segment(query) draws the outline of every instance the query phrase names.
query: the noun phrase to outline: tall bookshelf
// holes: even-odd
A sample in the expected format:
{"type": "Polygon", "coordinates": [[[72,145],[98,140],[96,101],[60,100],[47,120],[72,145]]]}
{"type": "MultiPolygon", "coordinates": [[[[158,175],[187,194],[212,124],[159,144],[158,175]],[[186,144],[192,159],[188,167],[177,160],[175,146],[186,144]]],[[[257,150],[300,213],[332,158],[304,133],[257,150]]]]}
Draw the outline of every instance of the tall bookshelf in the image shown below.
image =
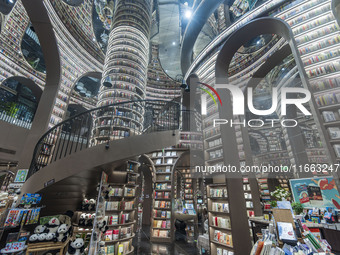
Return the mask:
{"type": "Polygon", "coordinates": [[[150,241],[158,243],[171,243],[173,239],[173,227],[174,223],[173,210],[173,204],[175,193],[174,189],[172,189],[174,165],[180,156],[181,152],[180,150],[172,148],[168,148],[160,151],[153,152],[150,156],[153,161],[156,172],[155,173],[155,178],[153,199],[153,203],[151,224],[151,228],[150,241]]]}
{"type": "Polygon", "coordinates": [[[217,184],[212,184],[207,186],[208,213],[209,230],[210,244],[211,255],[223,254],[223,251],[227,252],[228,255],[234,255],[232,236],[231,221],[229,210],[229,205],[227,185],[226,183],[219,183],[217,184]]]}
{"type": "Polygon", "coordinates": [[[177,171],[180,173],[179,176],[181,182],[180,193],[181,195],[180,200],[183,204],[185,209],[187,210],[188,214],[192,215],[192,218],[186,221],[186,234],[188,242],[193,243],[196,239],[198,235],[197,206],[197,182],[193,175],[193,170],[189,167],[177,167],[177,171]]]}
{"type": "Polygon", "coordinates": [[[105,220],[107,223],[108,230],[103,233],[96,228],[92,235],[90,250],[91,254],[95,254],[98,250],[100,241],[105,241],[105,249],[106,253],[123,254],[134,254],[134,248],[132,245],[132,241],[135,235],[138,215],[137,210],[138,205],[137,196],[139,187],[137,184],[139,175],[138,172],[139,163],[133,160],[129,160],[125,163],[114,170],[110,176],[103,174],[100,189],[100,198],[97,202],[96,216],[96,221],[105,220]]]}

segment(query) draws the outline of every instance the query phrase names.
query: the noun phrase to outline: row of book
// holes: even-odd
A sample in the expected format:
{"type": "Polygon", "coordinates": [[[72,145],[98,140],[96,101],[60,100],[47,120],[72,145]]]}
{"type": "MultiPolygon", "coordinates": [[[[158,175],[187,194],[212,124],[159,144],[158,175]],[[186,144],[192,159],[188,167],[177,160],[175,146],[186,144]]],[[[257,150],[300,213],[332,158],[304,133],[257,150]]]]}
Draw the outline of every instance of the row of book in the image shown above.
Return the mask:
{"type": "Polygon", "coordinates": [[[155,192],[154,195],[155,195],[154,198],[157,199],[169,199],[170,197],[170,192],[155,192]]]}
{"type": "MultiPolygon", "coordinates": [[[[173,164],[174,162],[173,158],[169,158],[166,160],[164,160],[164,164],[173,164]]],[[[158,159],[153,162],[157,165],[163,164],[162,159],[158,159]]]]}
{"type": "Polygon", "coordinates": [[[225,249],[219,248],[216,249],[216,254],[219,255],[234,255],[234,253],[235,252],[231,251],[225,249]]]}
{"type": "Polygon", "coordinates": [[[131,250],[132,246],[130,241],[126,241],[115,245],[111,245],[105,246],[105,254],[108,255],[123,255],[129,253],[131,250]]]}
{"type": "Polygon", "coordinates": [[[216,202],[212,203],[212,206],[211,211],[214,212],[222,212],[229,213],[229,204],[227,203],[214,203],[216,202]]]}
{"type": "Polygon", "coordinates": [[[167,230],[154,229],[153,232],[153,237],[155,237],[168,238],[170,236],[170,232],[171,231],[167,230]]]}
{"type": "Polygon", "coordinates": [[[212,141],[209,141],[208,143],[208,147],[211,148],[218,146],[222,144],[222,138],[219,138],[212,141]]]}
{"type": "Polygon", "coordinates": [[[161,218],[165,218],[170,219],[171,217],[171,211],[153,210],[155,211],[153,211],[154,213],[154,217],[161,218]]]}
{"type": "Polygon", "coordinates": [[[112,225],[125,224],[130,222],[130,214],[126,213],[124,214],[119,214],[121,215],[116,214],[108,216],[105,216],[106,222],[109,224],[107,225],[112,225]]]}
{"type": "Polygon", "coordinates": [[[220,217],[212,217],[212,226],[214,226],[222,228],[230,229],[231,227],[230,218],[226,217],[228,218],[220,217]]]}
{"type": "Polygon", "coordinates": [[[171,227],[171,221],[169,220],[154,220],[153,223],[153,228],[155,228],[170,229],[171,227]]]}
{"type": "MultiPolygon", "coordinates": [[[[156,186],[156,190],[170,190],[171,188],[171,184],[167,183],[157,183],[156,186]]],[[[169,177],[169,179],[167,181],[171,179],[169,177]]]]}
{"type": "Polygon", "coordinates": [[[171,208],[171,202],[169,201],[155,201],[154,204],[154,208],[171,208]]]}
{"type": "Polygon", "coordinates": [[[340,93],[328,93],[330,94],[326,94],[315,97],[316,102],[318,106],[323,106],[330,105],[338,103],[340,103],[340,93]]]}
{"type": "Polygon", "coordinates": [[[215,230],[214,233],[214,241],[216,241],[216,242],[230,246],[233,246],[232,239],[232,235],[227,233],[222,232],[218,230],[215,230]]]}
{"type": "Polygon", "coordinates": [[[105,210],[109,211],[112,210],[132,210],[134,206],[134,201],[106,201],[105,204],[105,210]]]}
{"type": "Polygon", "coordinates": [[[117,240],[131,237],[132,233],[133,233],[132,228],[133,227],[124,227],[124,228],[109,230],[108,229],[105,233],[105,241],[113,241],[117,240]]]}
{"type": "Polygon", "coordinates": [[[226,188],[220,188],[218,189],[210,188],[210,194],[209,194],[211,198],[222,198],[222,197],[226,198],[228,197],[228,193],[226,188]]]}

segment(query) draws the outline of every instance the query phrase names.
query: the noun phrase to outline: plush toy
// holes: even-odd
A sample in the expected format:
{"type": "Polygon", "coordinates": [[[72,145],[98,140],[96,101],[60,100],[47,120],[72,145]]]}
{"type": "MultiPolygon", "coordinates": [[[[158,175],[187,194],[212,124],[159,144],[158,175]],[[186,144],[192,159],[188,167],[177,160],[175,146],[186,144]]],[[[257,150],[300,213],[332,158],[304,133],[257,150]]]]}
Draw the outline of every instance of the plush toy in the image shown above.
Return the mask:
{"type": "Polygon", "coordinates": [[[31,235],[29,239],[29,242],[34,243],[32,242],[45,241],[46,235],[42,235],[47,231],[47,229],[45,225],[40,225],[36,226],[34,230],[34,234],[31,235]]]}
{"type": "Polygon", "coordinates": [[[67,255],[79,255],[84,254],[84,240],[81,238],[77,238],[72,242],[70,244],[68,250],[66,254],[67,255]]]}
{"type": "Polygon", "coordinates": [[[54,241],[57,242],[57,241],[60,242],[65,242],[70,234],[71,230],[71,227],[69,225],[65,224],[61,224],[58,229],[55,235],[55,237],[54,241]]]}
{"type": "Polygon", "coordinates": [[[96,203],[95,199],[90,199],[89,202],[89,209],[87,210],[91,211],[94,211],[96,208],[96,203]]]}
{"type": "Polygon", "coordinates": [[[85,214],[85,219],[84,226],[87,226],[88,224],[89,219],[91,214],[85,214]]]}
{"type": "Polygon", "coordinates": [[[109,185],[107,187],[103,187],[102,194],[102,195],[106,200],[110,198],[109,197],[110,192],[113,188],[109,185]]]}
{"type": "Polygon", "coordinates": [[[47,233],[56,233],[60,225],[60,222],[58,218],[54,217],[53,218],[52,217],[46,225],[45,225],[47,229],[47,233]]]}
{"type": "Polygon", "coordinates": [[[54,240],[56,237],[56,233],[47,233],[45,240],[48,241],[54,241],[54,240]]]}
{"type": "Polygon", "coordinates": [[[29,242],[32,243],[39,241],[38,240],[38,234],[32,234],[29,238],[29,242]]]}
{"type": "Polygon", "coordinates": [[[41,242],[46,241],[47,235],[47,233],[41,233],[43,234],[39,234],[38,237],[38,241],[41,242]]]}
{"type": "Polygon", "coordinates": [[[108,229],[108,228],[107,224],[105,220],[99,220],[97,223],[97,229],[103,233],[105,233],[108,229]]]}
{"type": "Polygon", "coordinates": [[[84,198],[82,202],[82,211],[88,211],[89,209],[89,200],[85,198],[84,198]]]}
{"type": "Polygon", "coordinates": [[[74,216],[74,212],[70,210],[66,211],[63,215],[61,215],[58,217],[60,222],[60,224],[65,224],[72,225],[72,217],[74,216]]]}
{"type": "Polygon", "coordinates": [[[85,226],[85,218],[86,214],[84,213],[83,212],[80,216],[78,224],[80,226],[85,226]]]}
{"type": "Polygon", "coordinates": [[[100,255],[105,255],[106,254],[105,251],[105,241],[100,241],[99,244],[99,248],[97,254],[100,255]]]}
{"type": "Polygon", "coordinates": [[[87,225],[85,226],[92,227],[93,227],[94,218],[94,214],[89,214],[89,216],[88,214],[89,218],[87,222],[87,225]]]}

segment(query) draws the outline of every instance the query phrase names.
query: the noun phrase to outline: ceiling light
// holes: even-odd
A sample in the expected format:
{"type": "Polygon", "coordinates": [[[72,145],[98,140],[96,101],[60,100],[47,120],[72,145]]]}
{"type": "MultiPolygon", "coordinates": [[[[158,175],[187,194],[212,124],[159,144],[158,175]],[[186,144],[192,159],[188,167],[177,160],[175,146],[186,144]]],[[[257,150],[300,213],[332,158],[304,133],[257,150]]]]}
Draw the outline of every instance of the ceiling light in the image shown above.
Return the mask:
{"type": "Polygon", "coordinates": [[[175,47],[176,43],[177,42],[172,42],[172,46],[173,44],[175,47]]]}
{"type": "Polygon", "coordinates": [[[282,68],[282,71],[285,71],[285,68],[282,68]]]}
{"type": "Polygon", "coordinates": [[[188,6],[188,2],[185,2],[184,5],[187,6],[188,6]]]}
{"type": "Polygon", "coordinates": [[[192,11],[191,10],[187,10],[185,13],[185,17],[188,19],[191,18],[192,15],[192,11]]]}
{"type": "Polygon", "coordinates": [[[261,42],[260,39],[259,41],[257,41],[258,46],[261,42]]]}
{"type": "Polygon", "coordinates": [[[10,3],[14,3],[14,0],[9,0],[10,3]]]}

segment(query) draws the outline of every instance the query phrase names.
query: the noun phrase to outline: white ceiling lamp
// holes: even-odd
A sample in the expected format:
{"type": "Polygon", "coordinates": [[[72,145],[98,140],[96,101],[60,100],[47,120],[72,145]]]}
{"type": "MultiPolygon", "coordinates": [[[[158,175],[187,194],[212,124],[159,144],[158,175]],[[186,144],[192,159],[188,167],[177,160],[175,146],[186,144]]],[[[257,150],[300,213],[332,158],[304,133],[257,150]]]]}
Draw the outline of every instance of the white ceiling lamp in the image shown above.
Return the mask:
{"type": "Polygon", "coordinates": [[[185,16],[188,20],[189,19],[192,17],[192,11],[189,9],[185,11],[185,16]]]}

